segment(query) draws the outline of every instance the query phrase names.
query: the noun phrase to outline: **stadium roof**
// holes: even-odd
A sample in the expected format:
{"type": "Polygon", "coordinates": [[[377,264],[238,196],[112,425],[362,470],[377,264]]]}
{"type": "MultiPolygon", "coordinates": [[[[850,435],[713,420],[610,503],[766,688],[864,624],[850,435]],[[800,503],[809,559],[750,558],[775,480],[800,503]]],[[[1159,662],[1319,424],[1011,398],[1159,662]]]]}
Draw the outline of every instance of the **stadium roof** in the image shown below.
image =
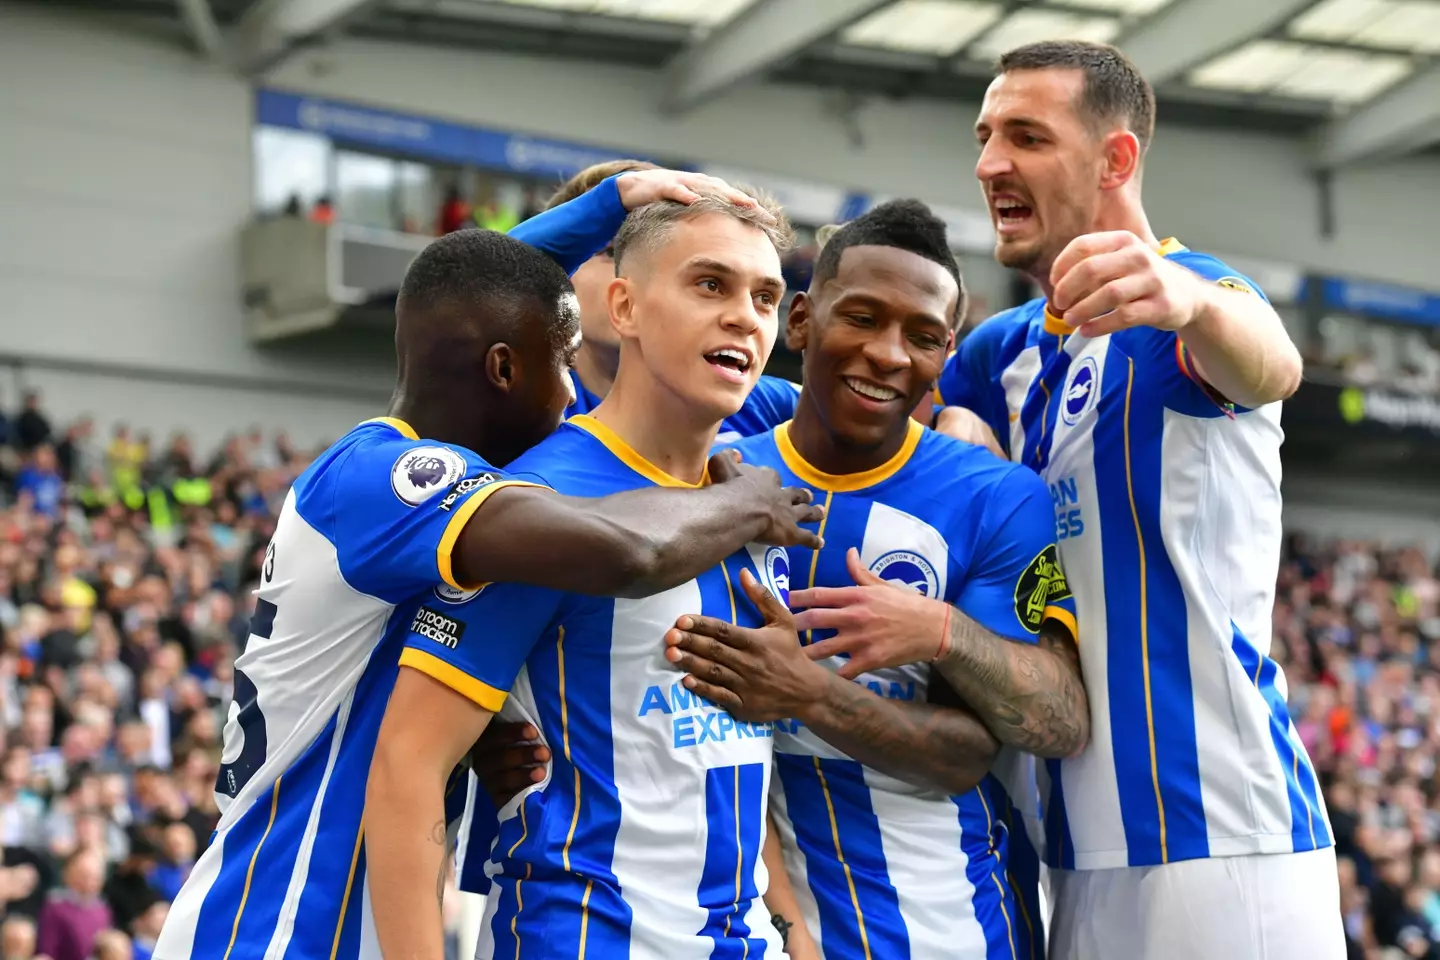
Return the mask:
{"type": "Polygon", "coordinates": [[[179,17],[202,49],[229,51],[243,69],[260,70],[305,42],[341,31],[356,35],[661,67],[669,73],[659,109],[680,113],[754,77],[848,89],[856,94],[978,99],[998,53],[1031,40],[1081,38],[1115,43],[1131,55],[1155,84],[1164,119],[1313,134],[1316,167],[1331,167],[1428,148],[1440,141],[1440,0],[102,0],[62,0],[69,4],[179,17]]]}

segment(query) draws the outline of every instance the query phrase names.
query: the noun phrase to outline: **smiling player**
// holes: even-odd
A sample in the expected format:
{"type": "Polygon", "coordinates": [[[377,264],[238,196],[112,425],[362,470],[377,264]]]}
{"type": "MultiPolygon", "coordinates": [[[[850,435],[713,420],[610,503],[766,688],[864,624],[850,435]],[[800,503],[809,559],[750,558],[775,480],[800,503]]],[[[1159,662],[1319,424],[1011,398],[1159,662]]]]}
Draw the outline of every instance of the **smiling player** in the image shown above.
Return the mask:
{"type": "MultiPolygon", "coordinates": [[[[698,611],[741,625],[759,618],[736,587],[741,570],[755,571],[777,594],[785,591],[773,573],[786,568],[784,550],[752,547],[664,594],[640,601],[603,600],[549,590],[494,585],[465,600],[459,611],[472,629],[442,639],[412,636],[378,742],[367,795],[366,840],[370,867],[388,882],[371,888],[380,942],[388,954],[439,960],[443,948],[433,889],[445,859],[443,807],[447,778],[497,709],[536,728],[554,756],[549,778],[502,811],[479,957],[621,956],[639,960],[721,955],[778,955],[780,943],[762,901],[768,882],[760,859],[773,740],[770,726],[745,724],[687,692],[663,655],[662,634],[681,612],[698,611]]],[[[593,495],[649,487],[699,487],[719,425],[743,405],[773,347],[783,285],[778,254],[792,239],[779,213],[703,195],[690,204],[656,203],[632,212],[614,241],[619,277],[609,286],[609,312],[622,346],[615,386],[592,414],[573,417],[556,434],[511,465],[515,475],[573,494],[593,495]]],[[[560,207],[531,223],[536,232],[573,214],[560,207]]]]}

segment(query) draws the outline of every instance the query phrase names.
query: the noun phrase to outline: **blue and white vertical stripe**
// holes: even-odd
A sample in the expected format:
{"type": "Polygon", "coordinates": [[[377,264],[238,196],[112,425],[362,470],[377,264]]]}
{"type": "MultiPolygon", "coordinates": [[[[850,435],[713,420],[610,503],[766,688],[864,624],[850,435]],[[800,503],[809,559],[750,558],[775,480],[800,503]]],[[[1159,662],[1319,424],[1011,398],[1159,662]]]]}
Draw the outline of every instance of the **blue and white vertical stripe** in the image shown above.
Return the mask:
{"type": "Polygon", "coordinates": [[[1156,331],[1130,331],[1095,340],[1051,330],[1037,308],[1027,349],[1002,377],[1017,417],[1011,447],[1046,479],[1055,498],[1060,552],[1079,609],[1080,650],[1092,713],[1092,746],[1075,759],[1046,762],[1045,859],[1054,866],[1080,870],[1149,865],[1202,857],[1308,851],[1332,841],[1314,772],[1285,709],[1283,675],[1269,654],[1271,609],[1280,542],[1279,406],[1235,413],[1184,393],[1184,362],[1176,349],[1159,350],[1156,331]]]}
{"type": "Polygon", "coordinates": [[[1029,958],[1028,942],[1006,874],[1007,834],[995,814],[990,784],[953,799],[895,787],[885,776],[849,759],[778,753],[772,803],[790,875],[808,927],[826,958],[938,960],[945,958],[1029,958]]]}

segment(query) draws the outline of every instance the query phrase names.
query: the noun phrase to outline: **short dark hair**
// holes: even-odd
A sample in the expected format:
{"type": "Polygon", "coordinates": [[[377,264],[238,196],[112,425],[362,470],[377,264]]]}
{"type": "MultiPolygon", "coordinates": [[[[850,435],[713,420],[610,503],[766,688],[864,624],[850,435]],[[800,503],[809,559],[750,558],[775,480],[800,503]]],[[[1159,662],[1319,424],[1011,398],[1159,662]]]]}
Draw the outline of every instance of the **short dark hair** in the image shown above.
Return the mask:
{"type": "MultiPolygon", "coordinates": [[[[561,344],[572,334],[556,306],[573,288],[564,270],[544,253],[517,239],[492,230],[466,228],[441,237],[428,244],[411,263],[401,283],[396,313],[455,310],[465,315],[481,317],[502,327],[520,311],[512,308],[537,305],[558,321],[550,331],[552,341],[561,344]]],[[[505,331],[503,339],[519,331],[505,331]]]]}
{"type": "Polygon", "coordinates": [[[1110,45],[1077,40],[1050,40],[1023,45],[1003,54],[997,62],[997,73],[1002,74],[1015,71],[1053,69],[1073,69],[1083,72],[1084,84],[1080,107],[1083,115],[1090,125],[1097,128],[1108,123],[1122,123],[1136,135],[1142,156],[1153,138],[1156,108],[1153,89],[1132,61],[1118,49],[1110,45]]]}
{"type": "Polygon", "coordinates": [[[948,243],[946,225],[925,203],[914,199],[895,199],[879,205],[841,226],[826,238],[816,261],[810,286],[815,290],[835,277],[844,251],[856,246],[883,246],[904,250],[939,264],[955,279],[959,292],[955,316],[951,321],[952,329],[965,312],[967,294],[958,262],[948,243]]]}
{"type": "Polygon", "coordinates": [[[638,159],[618,159],[587,167],[574,175],[557,188],[546,203],[547,210],[574,199],[589,191],[608,178],[622,173],[660,169],[656,164],[638,159]]]}

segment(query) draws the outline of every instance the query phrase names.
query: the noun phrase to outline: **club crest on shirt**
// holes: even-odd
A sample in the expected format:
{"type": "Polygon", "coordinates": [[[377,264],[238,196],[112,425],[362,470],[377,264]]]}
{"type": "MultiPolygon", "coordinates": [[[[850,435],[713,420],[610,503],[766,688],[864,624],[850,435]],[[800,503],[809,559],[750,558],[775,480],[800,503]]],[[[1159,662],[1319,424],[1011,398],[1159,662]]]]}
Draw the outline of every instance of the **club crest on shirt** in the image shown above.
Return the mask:
{"type": "Polygon", "coordinates": [[[1219,286],[1254,295],[1257,293],[1252,286],[1241,278],[1234,276],[1226,276],[1215,281],[1219,286]]]}
{"type": "Polygon", "coordinates": [[[1044,620],[1044,612],[1046,607],[1071,597],[1072,593],[1058,560],[1058,549],[1053,543],[1042,550],[1026,568],[1017,581],[1015,593],[1015,612],[1022,625],[1031,633],[1038,633],[1044,620]]]}
{"type": "Polygon", "coordinates": [[[1094,406],[1099,392],[1099,381],[1098,368],[1093,357],[1086,356],[1077,361],[1066,382],[1061,402],[1061,418],[1067,425],[1074,426],[1094,406]]]}
{"type": "Polygon", "coordinates": [[[921,555],[910,551],[899,550],[886,553],[872,562],[870,569],[875,575],[895,585],[927,597],[936,598],[938,593],[938,577],[933,565],[921,555]]]}
{"type": "Polygon", "coordinates": [[[789,591],[790,571],[787,551],[782,547],[770,546],[765,553],[763,571],[765,584],[777,597],[787,607],[789,603],[789,591]]]}
{"type": "Polygon", "coordinates": [[[466,465],[463,457],[448,448],[436,446],[428,446],[409,449],[396,460],[391,472],[391,485],[396,496],[408,505],[417,506],[455,484],[465,472],[466,465]]]}

